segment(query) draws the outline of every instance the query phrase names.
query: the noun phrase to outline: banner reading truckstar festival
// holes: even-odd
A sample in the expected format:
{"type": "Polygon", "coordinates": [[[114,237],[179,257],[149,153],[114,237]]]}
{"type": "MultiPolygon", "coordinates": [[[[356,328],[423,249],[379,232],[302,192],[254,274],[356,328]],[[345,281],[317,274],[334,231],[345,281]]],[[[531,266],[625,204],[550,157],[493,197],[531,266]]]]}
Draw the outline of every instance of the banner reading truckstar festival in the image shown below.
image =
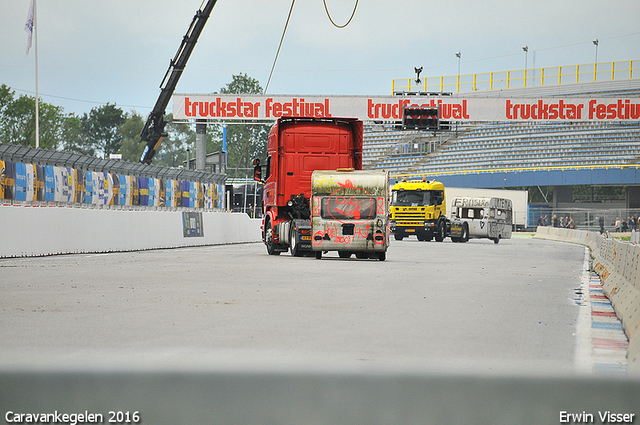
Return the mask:
{"type": "Polygon", "coordinates": [[[542,122],[575,121],[640,121],[640,98],[623,97],[591,98],[587,97],[573,98],[489,98],[441,96],[309,96],[265,95],[173,94],[173,115],[175,119],[185,120],[200,119],[227,121],[242,120],[274,120],[281,117],[316,117],[320,118],[343,117],[358,118],[364,121],[401,121],[404,108],[439,108],[440,119],[447,121],[503,121],[531,121],[542,122]]]}

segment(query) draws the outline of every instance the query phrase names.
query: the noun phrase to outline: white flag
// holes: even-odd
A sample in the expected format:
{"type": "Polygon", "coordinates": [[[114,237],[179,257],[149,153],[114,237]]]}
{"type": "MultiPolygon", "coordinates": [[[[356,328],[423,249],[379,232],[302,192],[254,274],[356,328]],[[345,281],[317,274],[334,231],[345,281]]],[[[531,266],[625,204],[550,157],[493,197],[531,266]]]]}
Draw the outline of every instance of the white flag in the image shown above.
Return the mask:
{"type": "Polygon", "coordinates": [[[30,8],[24,28],[28,35],[26,54],[27,56],[32,44],[32,39],[34,27],[34,1],[36,0],[31,0],[30,8]]]}

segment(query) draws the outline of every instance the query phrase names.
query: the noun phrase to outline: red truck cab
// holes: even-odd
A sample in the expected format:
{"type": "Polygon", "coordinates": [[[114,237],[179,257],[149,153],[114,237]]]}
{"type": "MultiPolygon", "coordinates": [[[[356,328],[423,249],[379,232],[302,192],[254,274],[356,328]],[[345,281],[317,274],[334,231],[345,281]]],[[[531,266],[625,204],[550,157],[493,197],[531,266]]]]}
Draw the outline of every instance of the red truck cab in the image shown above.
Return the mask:
{"type": "Polygon", "coordinates": [[[262,238],[269,254],[275,255],[288,250],[291,245],[293,255],[300,255],[306,251],[311,252],[309,201],[311,197],[311,178],[314,170],[333,170],[343,168],[362,170],[363,122],[353,118],[306,118],[290,117],[279,119],[271,128],[268,140],[266,165],[262,170],[261,179],[264,183],[263,196],[263,212],[262,238]]]}

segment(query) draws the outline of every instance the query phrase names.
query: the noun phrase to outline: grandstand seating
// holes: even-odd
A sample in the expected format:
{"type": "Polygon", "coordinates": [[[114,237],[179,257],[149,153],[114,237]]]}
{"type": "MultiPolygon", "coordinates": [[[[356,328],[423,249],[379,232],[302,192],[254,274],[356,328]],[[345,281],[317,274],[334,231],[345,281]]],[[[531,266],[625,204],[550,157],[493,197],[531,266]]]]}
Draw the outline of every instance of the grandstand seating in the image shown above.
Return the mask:
{"type": "Polygon", "coordinates": [[[365,133],[363,152],[363,166],[370,169],[383,169],[396,173],[446,172],[515,168],[608,165],[634,163],[640,159],[640,123],[612,123],[588,122],[584,123],[487,123],[474,125],[435,140],[433,134],[396,131],[373,131],[369,128],[365,133]]]}

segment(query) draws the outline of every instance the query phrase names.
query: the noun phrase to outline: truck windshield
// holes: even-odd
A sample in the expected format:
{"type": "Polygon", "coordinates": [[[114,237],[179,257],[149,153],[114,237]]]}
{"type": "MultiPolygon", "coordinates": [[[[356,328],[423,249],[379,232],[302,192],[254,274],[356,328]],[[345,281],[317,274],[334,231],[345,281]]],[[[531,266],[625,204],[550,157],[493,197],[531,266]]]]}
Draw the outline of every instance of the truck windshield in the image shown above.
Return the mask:
{"type": "Polygon", "coordinates": [[[431,191],[413,191],[415,190],[408,191],[403,191],[393,191],[391,205],[394,206],[427,206],[431,204],[431,191]]]}
{"type": "Polygon", "coordinates": [[[321,215],[323,219],[348,220],[356,220],[371,219],[376,217],[376,204],[375,199],[365,196],[332,196],[322,198],[322,202],[321,215]]]}

